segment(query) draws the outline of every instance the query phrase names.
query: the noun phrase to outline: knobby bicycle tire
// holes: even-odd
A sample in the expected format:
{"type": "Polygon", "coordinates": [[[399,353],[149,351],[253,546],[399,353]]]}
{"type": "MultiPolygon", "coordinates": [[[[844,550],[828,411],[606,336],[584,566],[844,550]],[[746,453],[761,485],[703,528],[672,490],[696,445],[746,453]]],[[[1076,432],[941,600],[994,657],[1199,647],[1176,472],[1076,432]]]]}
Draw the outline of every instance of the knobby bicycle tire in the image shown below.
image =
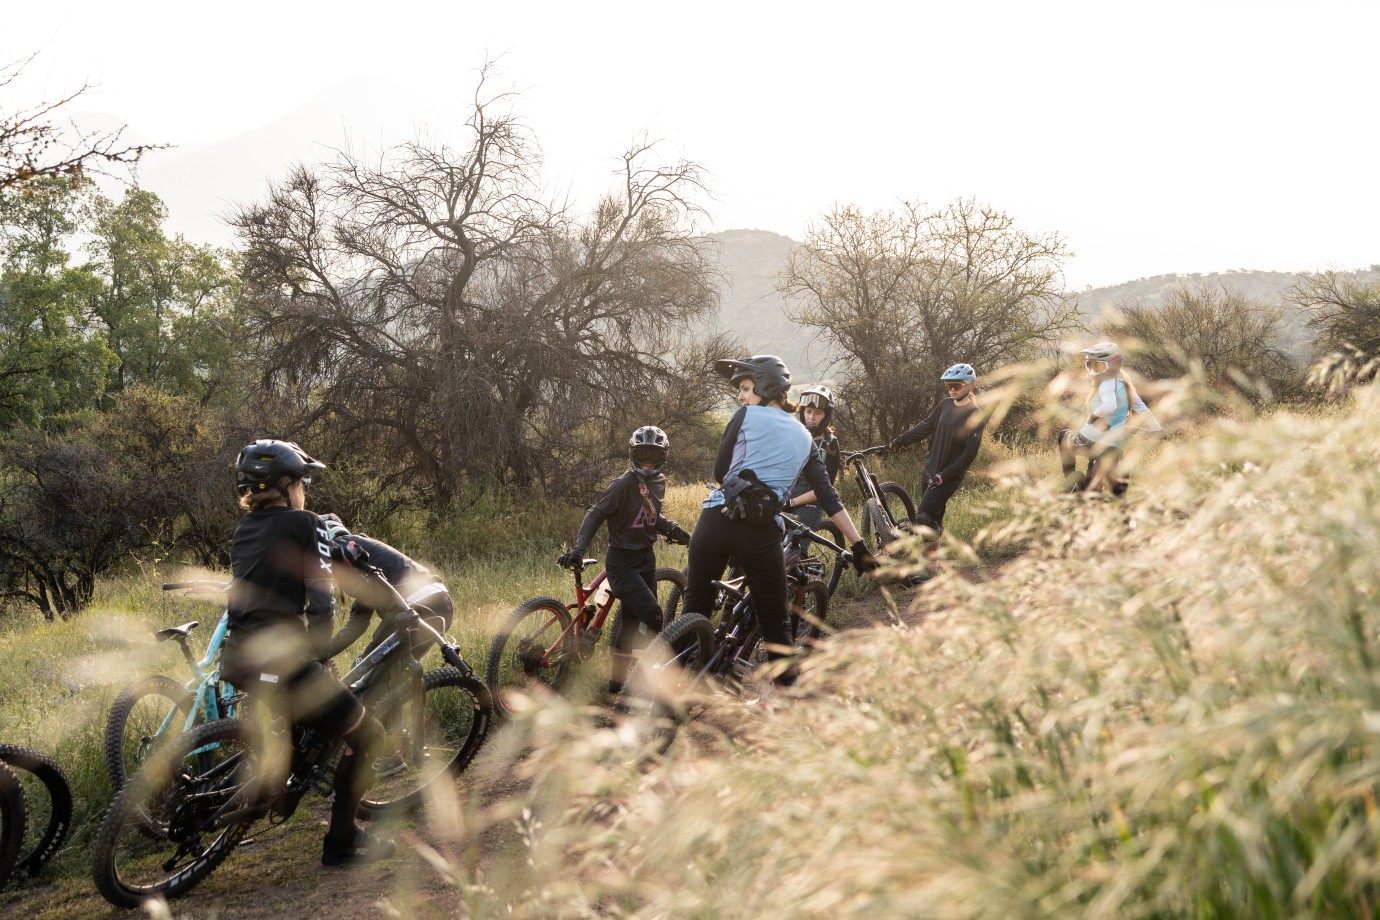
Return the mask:
{"type": "Polygon", "coordinates": [[[246,800],[246,787],[256,772],[254,729],[245,720],[223,719],[202,724],[160,746],[129,780],[104,815],[92,845],[91,865],[93,881],[104,898],[116,907],[135,908],[154,898],[174,899],[186,893],[215,869],[243,838],[255,817],[243,811],[229,821],[217,822],[211,817],[222,804],[246,800]],[[162,836],[149,835],[144,825],[150,813],[169,831],[162,836]]]}
{"type": "Polygon", "coordinates": [[[687,581],[683,570],[670,567],[658,567],[655,572],[656,594],[663,613],[663,625],[670,624],[679,614],[687,581]],[[662,595],[664,589],[666,594],[662,595]]]}
{"type": "Polygon", "coordinates": [[[897,483],[889,481],[880,483],[878,487],[883,502],[892,521],[903,531],[914,518],[915,514],[915,505],[908,493],[897,483]]]}
{"type": "Polygon", "coordinates": [[[692,701],[690,695],[698,681],[698,675],[714,652],[714,629],[706,618],[696,613],[686,613],[667,626],[642,652],[619,697],[619,707],[639,730],[632,733],[646,752],[655,755],[663,754],[674,739],[678,727],[685,719],[692,701]]]}
{"type": "Polygon", "coordinates": [[[560,692],[578,660],[580,652],[575,646],[582,638],[572,633],[565,638],[567,648],[552,648],[571,622],[571,615],[564,603],[553,597],[541,596],[526,600],[511,612],[491,644],[486,667],[486,680],[496,712],[507,718],[513,714],[511,700],[505,694],[513,689],[535,684],[560,692]]]}
{"type": "Polygon", "coordinates": [[[192,695],[173,679],[159,674],[142,678],[121,691],[115,700],[108,715],[105,733],[105,764],[113,793],[118,793],[130,776],[166,738],[156,736],[171,714],[171,720],[162,734],[166,736],[181,734],[194,701],[192,695]]]}
{"type": "Polygon", "coordinates": [[[20,780],[10,768],[0,762],[0,889],[4,888],[15,869],[23,842],[27,823],[27,808],[24,791],[20,780]]]}
{"type": "Polygon", "coordinates": [[[493,705],[489,688],[476,677],[468,676],[454,668],[440,668],[422,676],[423,702],[421,737],[416,737],[416,714],[412,706],[410,682],[401,680],[395,692],[386,696],[370,710],[377,711],[386,731],[384,746],[375,753],[375,763],[386,766],[360,804],[360,813],[367,818],[406,813],[421,805],[443,777],[455,777],[470,765],[491,728],[493,705]]]}
{"type": "Polygon", "coordinates": [[[0,761],[9,766],[26,786],[25,795],[31,831],[26,835],[16,868],[25,869],[32,877],[56,854],[70,833],[74,807],[73,793],[67,777],[59,765],[47,755],[19,746],[0,744],[0,761]],[[34,778],[34,783],[25,783],[26,773],[34,778]]]}
{"type": "MultiPolygon", "coordinates": [[[[806,564],[815,563],[820,570],[819,575],[825,583],[827,593],[832,596],[837,588],[847,567],[842,555],[808,541],[801,543],[801,561],[806,564]]],[[[831,522],[825,521],[812,529],[826,536],[837,545],[847,549],[841,530],[831,522]]]]}

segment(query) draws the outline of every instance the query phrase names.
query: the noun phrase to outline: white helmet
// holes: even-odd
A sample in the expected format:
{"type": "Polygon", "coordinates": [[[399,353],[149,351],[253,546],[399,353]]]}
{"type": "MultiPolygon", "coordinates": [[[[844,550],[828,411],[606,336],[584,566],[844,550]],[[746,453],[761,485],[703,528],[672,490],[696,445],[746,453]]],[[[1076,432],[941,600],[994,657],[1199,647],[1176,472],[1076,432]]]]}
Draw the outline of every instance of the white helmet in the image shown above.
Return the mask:
{"type": "Polygon", "coordinates": [[[1123,356],[1118,345],[1109,341],[1103,341],[1083,349],[1079,353],[1085,355],[1085,365],[1090,376],[1098,376],[1119,370],[1123,361],[1123,356]],[[1096,364],[1101,364],[1101,369],[1096,368],[1096,364]]]}
{"type": "Polygon", "coordinates": [[[940,377],[941,382],[956,381],[966,383],[970,383],[974,382],[977,376],[975,370],[970,364],[964,363],[959,363],[949,367],[940,377]]]}

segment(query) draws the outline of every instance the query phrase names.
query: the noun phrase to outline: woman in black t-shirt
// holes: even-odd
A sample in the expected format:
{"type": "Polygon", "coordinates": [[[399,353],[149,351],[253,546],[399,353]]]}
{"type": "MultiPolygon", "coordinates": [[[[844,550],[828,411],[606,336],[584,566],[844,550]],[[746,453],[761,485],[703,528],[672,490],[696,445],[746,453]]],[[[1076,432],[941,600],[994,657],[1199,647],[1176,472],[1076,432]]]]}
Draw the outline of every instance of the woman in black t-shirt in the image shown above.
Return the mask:
{"type": "Polygon", "coordinates": [[[366,713],[358,699],[322,664],[328,655],[332,624],[332,574],[325,528],[319,516],[304,509],[310,472],[325,468],[291,441],[259,440],[241,450],[236,465],[236,482],[242,508],[247,512],[236,529],[231,551],[233,579],[229,590],[228,631],[222,655],[222,676],[297,725],[311,727],[327,738],[342,738],[348,746],[336,769],[331,820],[323,842],[323,865],[362,864],[392,855],[393,841],[372,836],[355,822],[358,806],[373,779],[371,755],[384,735],[380,724],[366,713]]]}

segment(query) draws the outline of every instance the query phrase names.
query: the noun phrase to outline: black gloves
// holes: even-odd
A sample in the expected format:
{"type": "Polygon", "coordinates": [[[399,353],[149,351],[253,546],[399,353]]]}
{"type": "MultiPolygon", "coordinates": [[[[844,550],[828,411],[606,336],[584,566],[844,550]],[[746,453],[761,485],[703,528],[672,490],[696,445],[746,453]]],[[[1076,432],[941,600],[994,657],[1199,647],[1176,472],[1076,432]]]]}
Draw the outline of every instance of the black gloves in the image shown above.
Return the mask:
{"type": "Polygon", "coordinates": [[[668,542],[677,545],[688,545],[691,538],[691,534],[678,524],[674,522],[670,522],[670,531],[665,535],[668,542]]]}
{"type": "Polygon", "coordinates": [[[579,566],[583,559],[584,555],[584,550],[573,549],[559,556],[557,562],[560,567],[567,569],[573,569],[579,566]]]}
{"type": "Polygon", "coordinates": [[[360,567],[369,563],[369,555],[366,549],[346,534],[342,538],[334,540],[330,544],[330,554],[332,559],[342,562],[352,567],[360,567]]]}
{"type": "Polygon", "coordinates": [[[858,541],[851,546],[852,561],[855,568],[859,574],[868,574],[879,568],[880,564],[874,555],[869,551],[864,542],[858,541]]]}

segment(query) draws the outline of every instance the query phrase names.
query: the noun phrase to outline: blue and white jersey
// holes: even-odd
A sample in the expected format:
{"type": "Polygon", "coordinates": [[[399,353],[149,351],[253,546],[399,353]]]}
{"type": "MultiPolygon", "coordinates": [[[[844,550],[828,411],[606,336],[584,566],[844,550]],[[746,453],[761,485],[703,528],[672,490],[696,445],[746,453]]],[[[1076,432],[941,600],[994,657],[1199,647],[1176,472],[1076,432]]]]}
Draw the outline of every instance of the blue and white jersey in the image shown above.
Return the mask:
{"type": "MultiPolygon", "coordinates": [[[[818,463],[814,443],[808,431],[795,416],[774,407],[747,406],[739,409],[727,427],[715,469],[715,478],[721,482],[728,475],[749,469],[784,502],[797,478],[812,458],[818,463]]],[[[724,505],[723,492],[716,487],[702,503],[704,509],[724,505]]]]}
{"type": "Polygon", "coordinates": [[[1089,421],[1078,433],[1087,441],[1109,447],[1119,447],[1125,435],[1125,426],[1131,407],[1126,383],[1117,376],[1100,382],[1089,399],[1089,421]]]}

